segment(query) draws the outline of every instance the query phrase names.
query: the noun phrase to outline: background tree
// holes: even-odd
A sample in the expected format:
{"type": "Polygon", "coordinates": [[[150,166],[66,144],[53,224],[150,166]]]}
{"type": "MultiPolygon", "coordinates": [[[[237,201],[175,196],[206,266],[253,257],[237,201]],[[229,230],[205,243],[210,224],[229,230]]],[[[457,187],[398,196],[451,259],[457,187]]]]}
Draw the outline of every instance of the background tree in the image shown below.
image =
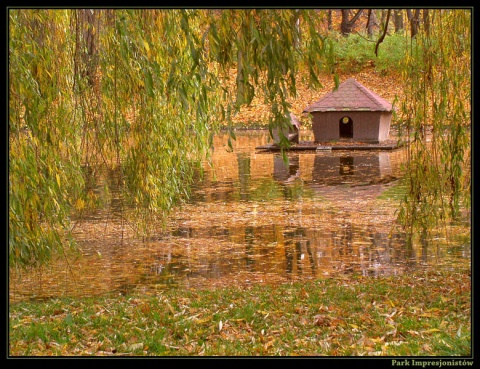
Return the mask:
{"type": "Polygon", "coordinates": [[[356,13],[349,19],[350,15],[352,11],[351,9],[342,9],[341,12],[342,16],[341,25],[341,34],[345,36],[350,34],[351,33],[356,22],[362,14],[363,13],[363,9],[358,9],[356,13]]]}
{"type": "Polygon", "coordinates": [[[404,30],[403,13],[403,9],[394,9],[393,13],[393,17],[395,29],[395,34],[404,30]]]}
{"type": "Polygon", "coordinates": [[[82,60],[82,65],[84,68],[82,75],[87,77],[88,82],[92,87],[95,83],[95,81],[98,63],[98,50],[97,46],[98,42],[98,37],[100,33],[100,21],[99,10],[91,9],[80,9],[75,13],[77,24],[81,31],[82,46],[80,51],[82,60]]]}
{"type": "Polygon", "coordinates": [[[329,9],[327,11],[326,9],[327,19],[327,28],[330,32],[333,28],[332,17],[332,12],[335,10],[329,9]]]}
{"type": "Polygon", "coordinates": [[[415,9],[412,13],[412,9],[407,9],[407,17],[410,24],[411,36],[411,38],[415,37],[418,32],[420,23],[420,15],[421,9],[415,9]]]}
{"type": "Polygon", "coordinates": [[[430,32],[430,24],[429,13],[429,9],[423,9],[422,13],[423,15],[423,22],[425,31],[428,35],[430,32]]]}
{"type": "Polygon", "coordinates": [[[367,30],[367,34],[369,37],[373,37],[375,28],[378,27],[378,24],[374,9],[369,9],[368,12],[367,20],[367,24],[366,28],[367,30]]]}

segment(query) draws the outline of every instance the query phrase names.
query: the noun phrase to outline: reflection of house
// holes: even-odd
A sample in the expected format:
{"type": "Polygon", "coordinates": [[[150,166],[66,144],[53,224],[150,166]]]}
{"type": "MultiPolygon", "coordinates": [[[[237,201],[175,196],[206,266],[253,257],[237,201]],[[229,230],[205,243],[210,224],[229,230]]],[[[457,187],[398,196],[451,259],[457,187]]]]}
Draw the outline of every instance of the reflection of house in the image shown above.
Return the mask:
{"type": "Polygon", "coordinates": [[[299,166],[299,158],[298,154],[289,157],[288,165],[285,163],[281,155],[274,155],[274,171],[273,175],[274,179],[280,182],[289,182],[295,180],[295,178],[299,177],[300,173],[299,166]]]}
{"type": "Polygon", "coordinates": [[[319,184],[333,185],[347,182],[352,183],[378,182],[381,178],[391,175],[390,155],[385,152],[370,152],[370,153],[361,155],[361,154],[346,153],[342,156],[334,155],[330,154],[326,155],[317,154],[314,160],[312,176],[313,181],[319,184]]]}
{"type": "Polygon", "coordinates": [[[392,105],[382,98],[362,85],[353,78],[351,78],[339,85],[338,89],[325,95],[323,98],[307,107],[304,111],[312,114],[312,125],[315,142],[319,142],[343,139],[350,139],[377,142],[386,140],[388,138],[392,113],[392,105]]]}

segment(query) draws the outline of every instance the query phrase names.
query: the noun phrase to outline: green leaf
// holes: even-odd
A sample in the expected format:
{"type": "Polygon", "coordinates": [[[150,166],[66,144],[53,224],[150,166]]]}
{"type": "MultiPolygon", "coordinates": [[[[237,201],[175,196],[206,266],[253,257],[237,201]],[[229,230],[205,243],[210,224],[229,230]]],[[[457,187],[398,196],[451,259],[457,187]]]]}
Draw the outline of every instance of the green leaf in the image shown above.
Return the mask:
{"type": "Polygon", "coordinates": [[[148,69],[144,69],[145,79],[145,86],[148,96],[152,98],[154,97],[153,82],[152,76],[149,70],[148,69]]]}

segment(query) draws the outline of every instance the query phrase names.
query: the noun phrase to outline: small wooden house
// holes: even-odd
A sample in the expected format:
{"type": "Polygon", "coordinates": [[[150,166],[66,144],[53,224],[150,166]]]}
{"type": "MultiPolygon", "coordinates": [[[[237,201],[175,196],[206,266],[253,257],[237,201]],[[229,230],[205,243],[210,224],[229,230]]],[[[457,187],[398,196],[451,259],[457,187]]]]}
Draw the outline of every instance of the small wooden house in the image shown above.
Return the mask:
{"type": "Polygon", "coordinates": [[[338,89],[327,94],[323,98],[307,107],[304,111],[312,115],[312,126],[315,142],[333,141],[341,139],[348,139],[373,142],[380,142],[388,139],[392,112],[392,105],[387,101],[382,98],[362,85],[353,78],[351,78],[339,85],[338,89]]]}

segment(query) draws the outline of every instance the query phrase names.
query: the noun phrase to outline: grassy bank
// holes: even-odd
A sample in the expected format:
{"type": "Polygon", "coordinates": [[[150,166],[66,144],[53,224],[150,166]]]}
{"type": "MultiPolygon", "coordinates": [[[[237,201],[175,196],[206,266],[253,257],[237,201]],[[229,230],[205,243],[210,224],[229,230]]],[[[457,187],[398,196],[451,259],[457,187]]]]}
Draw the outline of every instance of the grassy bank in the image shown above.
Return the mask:
{"type": "Polygon", "coordinates": [[[275,285],[256,285],[245,288],[237,287],[213,290],[176,290],[166,291],[154,296],[126,296],[79,299],[58,299],[40,302],[19,303],[10,306],[9,354],[13,356],[96,356],[100,355],[163,356],[323,356],[471,356],[471,284],[470,271],[428,272],[379,279],[359,276],[275,285]]]}

